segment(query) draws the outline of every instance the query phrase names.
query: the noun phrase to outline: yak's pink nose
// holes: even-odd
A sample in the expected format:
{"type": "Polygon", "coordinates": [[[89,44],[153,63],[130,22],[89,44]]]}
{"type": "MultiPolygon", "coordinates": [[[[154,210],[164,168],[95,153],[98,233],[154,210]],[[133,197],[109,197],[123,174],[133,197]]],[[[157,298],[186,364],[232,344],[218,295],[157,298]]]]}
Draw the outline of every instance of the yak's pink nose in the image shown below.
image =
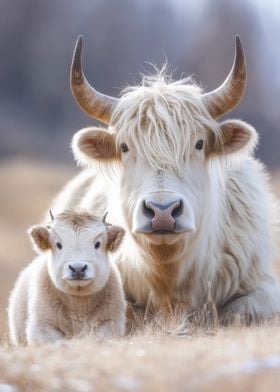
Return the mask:
{"type": "Polygon", "coordinates": [[[143,208],[145,215],[151,219],[151,227],[153,232],[166,231],[174,231],[175,229],[176,219],[182,214],[183,210],[183,204],[182,200],[177,200],[167,204],[159,204],[154,202],[148,201],[144,201],[143,208]]]}

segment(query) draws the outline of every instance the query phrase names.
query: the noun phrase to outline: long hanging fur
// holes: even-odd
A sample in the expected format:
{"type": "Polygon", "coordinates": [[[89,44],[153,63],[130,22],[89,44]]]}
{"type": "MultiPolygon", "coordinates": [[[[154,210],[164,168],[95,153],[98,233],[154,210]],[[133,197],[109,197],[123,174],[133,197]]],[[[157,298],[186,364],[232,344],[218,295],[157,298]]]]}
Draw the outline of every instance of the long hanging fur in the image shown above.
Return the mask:
{"type": "MultiPolygon", "coordinates": [[[[160,306],[164,296],[174,302],[184,302],[191,310],[199,308],[207,298],[208,282],[210,282],[212,299],[220,310],[225,306],[230,312],[241,311],[256,319],[267,317],[280,310],[280,297],[278,287],[275,283],[271,271],[271,262],[273,258],[273,236],[277,214],[273,197],[271,193],[263,166],[252,157],[252,152],[257,142],[257,135],[254,129],[243,121],[233,120],[237,127],[244,127],[251,136],[244,147],[236,149],[234,153],[215,155],[207,160],[202,179],[195,170],[186,176],[183,169],[192,161],[193,142],[197,134],[205,135],[210,148],[219,148],[223,143],[224,134],[220,123],[211,118],[202,100],[202,90],[189,78],[174,82],[167,77],[164,69],[156,75],[144,77],[141,85],[125,89],[113,114],[110,132],[116,133],[116,146],[127,140],[148,165],[155,170],[161,170],[180,179],[186,188],[193,186],[198,187],[201,181],[205,181],[205,186],[199,200],[194,199],[193,203],[202,203],[195,208],[202,210],[196,233],[175,246],[173,250],[167,249],[163,258],[162,249],[152,249],[148,240],[140,236],[132,236],[129,211],[138,191],[129,192],[122,188],[118,172],[113,178],[106,177],[106,170],[100,170],[96,165],[93,170],[95,177],[90,190],[76,202],[90,209],[106,197],[103,208],[116,216],[115,224],[123,224],[123,220],[127,222],[128,235],[121,250],[114,258],[120,267],[127,292],[135,297],[139,303],[152,303],[155,307],[160,306]],[[125,206],[120,214],[121,204],[125,206]],[[151,298],[151,290],[154,294],[151,298]]],[[[137,173],[139,178],[135,183],[142,185],[145,175],[145,171],[137,173]]],[[[80,195],[81,183],[77,189],[71,189],[73,200],[77,191],[80,195]]],[[[76,145],[75,154],[79,160],[79,152],[76,145]]],[[[237,132],[237,143],[241,140],[237,132]]],[[[129,172],[125,179],[129,182],[129,172]]],[[[227,125],[230,121],[222,123],[227,125]]]]}

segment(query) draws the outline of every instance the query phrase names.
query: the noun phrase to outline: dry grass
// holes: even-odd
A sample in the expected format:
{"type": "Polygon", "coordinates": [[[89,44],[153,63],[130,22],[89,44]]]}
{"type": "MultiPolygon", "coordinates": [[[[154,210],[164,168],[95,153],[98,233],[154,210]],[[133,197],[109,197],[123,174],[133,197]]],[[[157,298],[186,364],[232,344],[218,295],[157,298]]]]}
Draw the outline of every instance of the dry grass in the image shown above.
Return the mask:
{"type": "Polygon", "coordinates": [[[90,340],[73,341],[52,346],[47,345],[36,348],[7,348],[0,351],[0,378],[2,382],[26,391],[157,391],[259,391],[278,390],[280,381],[280,329],[275,327],[235,329],[218,331],[214,336],[203,334],[183,339],[148,335],[128,340],[105,342],[94,342],[90,340]]]}
{"type": "MultiPolygon", "coordinates": [[[[0,319],[0,330],[2,338],[0,349],[0,392],[33,391],[162,391],[259,391],[278,390],[280,383],[280,322],[260,327],[189,331],[181,337],[154,333],[147,330],[137,336],[119,341],[103,342],[96,342],[90,339],[81,341],[75,340],[53,346],[49,345],[25,348],[12,348],[5,344],[7,295],[14,283],[17,274],[33,256],[25,231],[29,225],[37,223],[53,197],[65,181],[72,176],[74,170],[35,162],[13,161],[0,164],[0,180],[2,185],[0,195],[0,294],[1,298],[0,319]]],[[[276,173],[274,182],[280,197],[280,175],[276,173]]]]}

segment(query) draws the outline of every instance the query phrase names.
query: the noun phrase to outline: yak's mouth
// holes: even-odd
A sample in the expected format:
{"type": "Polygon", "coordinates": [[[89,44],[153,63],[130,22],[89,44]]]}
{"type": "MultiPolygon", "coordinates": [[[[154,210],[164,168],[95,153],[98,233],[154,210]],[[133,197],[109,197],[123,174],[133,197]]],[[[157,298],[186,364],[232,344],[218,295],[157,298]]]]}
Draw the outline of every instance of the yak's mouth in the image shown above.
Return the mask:
{"type": "Polygon", "coordinates": [[[174,231],[168,230],[157,230],[155,231],[154,231],[138,233],[136,234],[142,234],[144,241],[144,243],[149,244],[153,244],[157,246],[166,245],[173,245],[182,239],[182,236],[185,234],[174,231]]]}
{"type": "Polygon", "coordinates": [[[165,245],[173,245],[179,241],[181,241],[187,234],[191,235],[193,231],[189,230],[177,230],[177,228],[174,230],[168,230],[164,229],[154,230],[139,230],[133,233],[137,236],[140,235],[146,243],[150,243],[158,246],[165,245]]]}
{"type": "Polygon", "coordinates": [[[146,224],[146,225],[135,230],[135,233],[143,234],[148,235],[176,235],[188,232],[193,231],[193,228],[190,229],[190,228],[186,226],[184,227],[178,223],[173,226],[173,227],[169,229],[165,228],[153,229],[152,225],[150,224],[146,224]]]}
{"type": "Polygon", "coordinates": [[[148,235],[178,235],[179,233],[179,232],[168,230],[155,230],[149,233],[145,233],[148,235]]]}

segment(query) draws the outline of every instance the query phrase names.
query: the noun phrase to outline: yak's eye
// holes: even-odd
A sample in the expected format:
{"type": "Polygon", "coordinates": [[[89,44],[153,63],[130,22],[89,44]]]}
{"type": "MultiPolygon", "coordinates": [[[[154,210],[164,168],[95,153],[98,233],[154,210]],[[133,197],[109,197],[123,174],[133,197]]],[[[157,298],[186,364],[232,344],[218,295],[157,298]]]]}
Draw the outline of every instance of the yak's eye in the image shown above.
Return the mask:
{"type": "Polygon", "coordinates": [[[198,140],[195,146],[196,149],[198,150],[202,150],[204,143],[202,139],[198,140]]]}
{"type": "Polygon", "coordinates": [[[95,249],[98,249],[99,248],[101,244],[100,241],[97,241],[95,244],[95,249]]]}
{"type": "Polygon", "coordinates": [[[63,249],[62,248],[62,244],[59,242],[57,242],[56,245],[59,250],[63,249]]]}
{"type": "Polygon", "coordinates": [[[120,148],[122,153],[125,153],[129,151],[129,149],[127,145],[128,144],[122,143],[121,142],[120,148]]]}

